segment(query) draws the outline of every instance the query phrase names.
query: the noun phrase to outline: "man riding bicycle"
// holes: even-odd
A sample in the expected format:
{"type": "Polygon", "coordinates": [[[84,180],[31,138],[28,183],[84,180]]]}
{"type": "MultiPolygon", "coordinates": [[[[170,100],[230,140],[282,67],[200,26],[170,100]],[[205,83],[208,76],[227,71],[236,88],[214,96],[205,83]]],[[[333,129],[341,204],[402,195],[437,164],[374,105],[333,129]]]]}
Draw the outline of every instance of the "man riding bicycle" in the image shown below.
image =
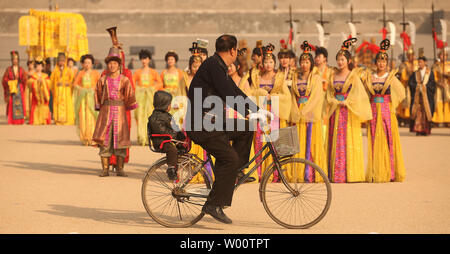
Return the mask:
{"type": "Polygon", "coordinates": [[[216,53],[203,62],[193,79],[188,92],[188,104],[185,122],[187,135],[196,143],[216,158],[214,170],[215,180],[202,212],[210,215],[219,221],[228,224],[233,222],[223,213],[223,207],[231,206],[234,186],[239,169],[248,162],[253,138],[253,132],[248,120],[240,119],[225,119],[225,104],[232,108],[247,119],[257,118],[264,119],[271,116],[270,112],[258,108],[238,87],[227,73],[229,67],[236,59],[238,53],[236,37],[231,35],[223,35],[216,39],[216,53]],[[240,106],[236,101],[243,102],[240,106]],[[238,98],[243,100],[232,100],[238,98]]]}

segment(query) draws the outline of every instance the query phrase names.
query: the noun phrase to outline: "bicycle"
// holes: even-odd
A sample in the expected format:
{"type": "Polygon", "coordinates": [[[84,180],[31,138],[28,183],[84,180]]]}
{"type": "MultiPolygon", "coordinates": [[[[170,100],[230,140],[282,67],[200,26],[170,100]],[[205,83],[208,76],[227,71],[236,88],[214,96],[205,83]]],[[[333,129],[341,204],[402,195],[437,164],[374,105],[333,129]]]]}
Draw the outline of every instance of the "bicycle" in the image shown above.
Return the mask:
{"type": "MultiPolygon", "coordinates": [[[[314,163],[302,158],[292,158],[293,154],[284,155],[277,152],[271,137],[263,131],[266,142],[262,149],[251,158],[239,171],[248,167],[268,148],[269,152],[235,183],[235,190],[249,178],[252,173],[271,155],[274,161],[267,167],[262,176],[259,187],[260,199],[270,218],[283,227],[291,229],[306,229],[316,224],[326,215],[331,203],[331,186],[327,176],[319,166],[314,163]],[[270,182],[274,171],[278,173],[279,182],[270,182]],[[305,179],[301,174],[307,170],[309,176],[314,175],[313,179],[305,179]],[[313,215],[308,214],[309,209],[313,215]]],[[[184,151],[179,153],[178,160],[178,180],[170,181],[166,174],[166,158],[164,157],[155,162],[144,175],[141,192],[142,200],[147,213],[158,223],[166,227],[190,227],[202,219],[204,215],[202,208],[211,189],[212,178],[204,167],[211,162],[211,157],[204,161],[194,155],[184,151]]],[[[280,129],[280,137],[283,130],[291,127],[280,129]]],[[[176,143],[180,141],[169,140],[176,143]]]]}

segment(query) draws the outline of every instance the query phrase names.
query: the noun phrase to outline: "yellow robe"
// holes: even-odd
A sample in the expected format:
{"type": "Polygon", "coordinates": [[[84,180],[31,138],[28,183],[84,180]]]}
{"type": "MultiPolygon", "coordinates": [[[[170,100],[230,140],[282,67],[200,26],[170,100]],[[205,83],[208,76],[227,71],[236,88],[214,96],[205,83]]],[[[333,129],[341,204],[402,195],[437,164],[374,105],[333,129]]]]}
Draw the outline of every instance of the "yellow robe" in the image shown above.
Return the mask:
{"type": "MultiPolygon", "coordinates": [[[[443,68],[442,63],[436,63],[433,67],[434,75],[436,83],[435,106],[435,110],[432,121],[435,123],[450,123],[450,81],[449,83],[450,78],[449,76],[445,77],[443,74],[443,68]],[[437,84],[443,85],[441,86],[437,84]]],[[[444,72],[446,75],[450,75],[450,63],[448,60],[445,64],[445,68],[444,72]]]]}
{"type": "MultiPolygon", "coordinates": [[[[322,116],[325,93],[323,87],[322,79],[314,69],[310,74],[308,78],[306,87],[302,87],[301,90],[305,92],[301,97],[298,84],[298,75],[295,75],[291,91],[292,94],[291,99],[292,104],[291,109],[291,115],[290,120],[297,126],[300,148],[300,153],[293,156],[297,158],[303,158],[313,162],[319,166],[327,174],[327,163],[324,143],[322,122],[323,116],[322,116]],[[308,137],[308,125],[310,129],[310,137],[308,137]],[[306,151],[310,151],[310,156],[306,155],[306,151]],[[309,148],[307,145],[309,139],[310,143],[309,148]]],[[[290,182],[305,182],[305,165],[303,164],[299,167],[287,169],[288,173],[287,175],[290,182]]],[[[314,177],[315,182],[323,182],[323,179],[316,173],[314,177]]]]}
{"type": "Polygon", "coordinates": [[[400,70],[400,81],[403,85],[405,89],[405,99],[398,105],[397,110],[397,114],[400,118],[405,119],[409,119],[411,114],[410,115],[411,93],[409,89],[408,82],[410,77],[418,68],[418,64],[417,60],[414,60],[413,63],[409,62],[405,62],[401,65],[400,70]]]}
{"type": "Polygon", "coordinates": [[[30,91],[30,105],[29,124],[34,125],[46,125],[51,124],[51,119],[49,106],[50,94],[50,80],[47,74],[41,72],[40,76],[35,73],[27,80],[30,91]]]}
{"type": "MultiPolygon", "coordinates": [[[[369,122],[368,127],[368,163],[366,173],[366,182],[391,182],[391,169],[390,148],[388,138],[383,126],[384,124],[382,117],[382,109],[380,103],[376,103],[376,108],[372,107],[376,112],[375,127],[375,137],[372,137],[373,127],[369,122]]],[[[402,182],[405,177],[405,171],[404,160],[403,158],[397,119],[395,114],[397,106],[403,101],[406,95],[404,86],[396,77],[397,69],[389,73],[379,94],[384,95],[388,88],[390,91],[390,101],[389,105],[391,126],[386,126],[387,130],[390,129],[392,141],[392,149],[395,177],[395,181],[402,182]]],[[[365,75],[364,83],[370,97],[376,95],[376,91],[372,84],[372,73],[368,71],[365,75]]]]}
{"type": "Polygon", "coordinates": [[[74,106],[72,96],[73,90],[74,72],[66,66],[62,71],[58,67],[53,70],[50,78],[51,82],[51,89],[53,96],[53,116],[56,125],[75,125],[75,119],[74,106]]]}
{"type": "MultiPolygon", "coordinates": [[[[356,68],[351,71],[342,87],[342,93],[348,93],[347,98],[342,101],[348,110],[347,126],[346,133],[346,163],[345,167],[346,173],[346,182],[365,182],[364,161],[362,139],[361,123],[366,121],[372,119],[372,113],[368,96],[360,78],[360,70],[356,68]],[[349,92],[350,85],[352,86],[349,92]]],[[[336,145],[338,128],[338,121],[341,110],[341,106],[336,96],[335,90],[338,86],[334,84],[334,74],[330,79],[330,86],[327,90],[326,102],[328,110],[327,114],[329,121],[328,129],[332,125],[334,126],[332,140],[328,136],[326,147],[326,151],[330,151],[328,159],[329,163],[328,169],[329,173],[329,177],[332,182],[336,182],[335,175],[335,158],[340,155],[336,153],[337,149],[336,145]],[[333,123],[330,118],[335,112],[335,118],[333,123]]]]}
{"type": "MultiPolygon", "coordinates": [[[[326,92],[328,88],[330,85],[330,79],[333,74],[334,69],[331,67],[327,66],[321,71],[317,68],[316,68],[312,71],[316,70],[316,73],[320,76],[323,89],[324,93],[324,99],[325,101],[326,92]]],[[[324,144],[326,141],[326,134],[328,122],[327,116],[327,109],[325,109],[326,112],[323,114],[322,129],[323,132],[322,135],[324,139],[324,144]]]]}
{"type": "MultiPolygon", "coordinates": [[[[279,119],[277,123],[272,122],[272,127],[279,128],[287,127],[290,116],[291,104],[291,94],[285,82],[285,77],[284,72],[277,72],[274,79],[274,85],[270,93],[268,91],[259,87],[261,76],[259,71],[255,71],[252,75],[252,85],[247,84],[248,74],[241,79],[240,87],[242,91],[254,101],[259,107],[263,106],[263,100],[270,94],[272,103],[271,105],[266,105],[266,109],[272,111],[279,119]],[[253,74],[257,72],[257,75],[253,74]]],[[[261,171],[259,175],[257,169],[251,176],[258,180],[262,177],[265,171],[273,161],[272,157],[270,155],[261,165],[261,171]]],[[[255,135],[251,149],[250,158],[252,158],[257,152],[255,147],[256,135],[255,135]]],[[[255,160],[244,172],[247,173],[256,164],[255,160]]],[[[269,152],[268,147],[261,155],[261,159],[269,152]]],[[[261,146],[265,146],[265,142],[262,142],[261,146]]]]}
{"type": "Polygon", "coordinates": [[[83,70],[77,73],[74,83],[74,91],[73,98],[75,109],[75,116],[78,133],[81,142],[85,145],[92,145],[92,136],[95,128],[96,120],[98,115],[98,111],[95,111],[94,93],[96,85],[101,75],[96,70],[91,70],[89,74],[88,74],[83,70]]]}
{"type": "Polygon", "coordinates": [[[133,75],[133,81],[136,86],[136,90],[135,94],[137,103],[138,103],[139,107],[137,107],[134,113],[137,124],[137,136],[138,144],[143,146],[148,145],[149,141],[148,142],[147,127],[148,118],[153,111],[153,99],[154,93],[158,90],[162,89],[163,85],[159,74],[155,70],[150,68],[147,73],[143,73],[142,69],[137,70],[133,75]]]}

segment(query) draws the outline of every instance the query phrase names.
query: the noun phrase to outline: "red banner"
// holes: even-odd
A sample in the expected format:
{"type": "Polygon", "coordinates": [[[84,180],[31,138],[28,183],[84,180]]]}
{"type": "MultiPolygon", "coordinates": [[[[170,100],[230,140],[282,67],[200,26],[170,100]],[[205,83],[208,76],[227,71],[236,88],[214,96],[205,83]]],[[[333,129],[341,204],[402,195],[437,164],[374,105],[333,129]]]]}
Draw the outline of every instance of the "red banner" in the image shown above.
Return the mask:
{"type": "Polygon", "coordinates": [[[433,35],[433,39],[434,39],[436,43],[436,47],[439,49],[442,49],[447,46],[447,42],[446,41],[445,45],[443,41],[438,39],[437,34],[435,30],[435,28],[433,28],[432,31],[433,35]]]}
{"type": "Polygon", "coordinates": [[[382,36],[383,40],[386,39],[387,35],[387,31],[388,32],[386,28],[384,27],[378,32],[382,33],[382,36]]]}
{"type": "Polygon", "coordinates": [[[411,42],[410,38],[406,32],[402,32],[400,35],[400,36],[403,40],[404,51],[407,51],[411,45],[411,42]]]}

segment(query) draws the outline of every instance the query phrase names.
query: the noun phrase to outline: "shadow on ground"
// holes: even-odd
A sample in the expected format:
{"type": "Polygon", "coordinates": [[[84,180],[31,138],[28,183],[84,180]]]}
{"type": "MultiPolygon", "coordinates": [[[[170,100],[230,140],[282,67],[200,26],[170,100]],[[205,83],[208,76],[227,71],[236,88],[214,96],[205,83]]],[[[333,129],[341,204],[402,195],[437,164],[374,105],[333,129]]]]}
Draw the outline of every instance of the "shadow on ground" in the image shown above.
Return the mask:
{"type": "Polygon", "coordinates": [[[7,141],[13,142],[29,144],[36,144],[55,145],[76,146],[83,146],[81,142],[80,141],[70,140],[9,140],[7,141]]]}
{"type": "MultiPolygon", "coordinates": [[[[79,207],[75,206],[51,204],[49,210],[39,210],[36,212],[46,213],[51,215],[67,217],[87,219],[105,223],[115,224],[129,226],[150,227],[154,228],[163,227],[154,221],[152,219],[145,211],[141,212],[137,211],[120,210],[96,208],[79,207]]],[[[200,222],[192,226],[193,228],[212,229],[216,230],[216,228],[211,228],[201,225],[201,221],[213,222],[213,219],[209,218],[203,218],[200,222]]]]}
{"type": "MultiPolygon", "coordinates": [[[[3,161],[2,166],[4,167],[17,168],[31,170],[39,170],[59,174],[67,174],[90,175],[96,177],[101,173],[101,166],[100,161],[96,162],[92,161],[89,161],[98,165],[90,167],[78,166],[55,164],[39,162],[15,161],[3,161]]],[[[144,165],[138,164],[125,164],[124,169],[128,176],[127,178],[139,179],[143,179],[147,170],[144,165]]],[[[114,172],[110,169],[110,177],[116,177],[114,172]]]]}

